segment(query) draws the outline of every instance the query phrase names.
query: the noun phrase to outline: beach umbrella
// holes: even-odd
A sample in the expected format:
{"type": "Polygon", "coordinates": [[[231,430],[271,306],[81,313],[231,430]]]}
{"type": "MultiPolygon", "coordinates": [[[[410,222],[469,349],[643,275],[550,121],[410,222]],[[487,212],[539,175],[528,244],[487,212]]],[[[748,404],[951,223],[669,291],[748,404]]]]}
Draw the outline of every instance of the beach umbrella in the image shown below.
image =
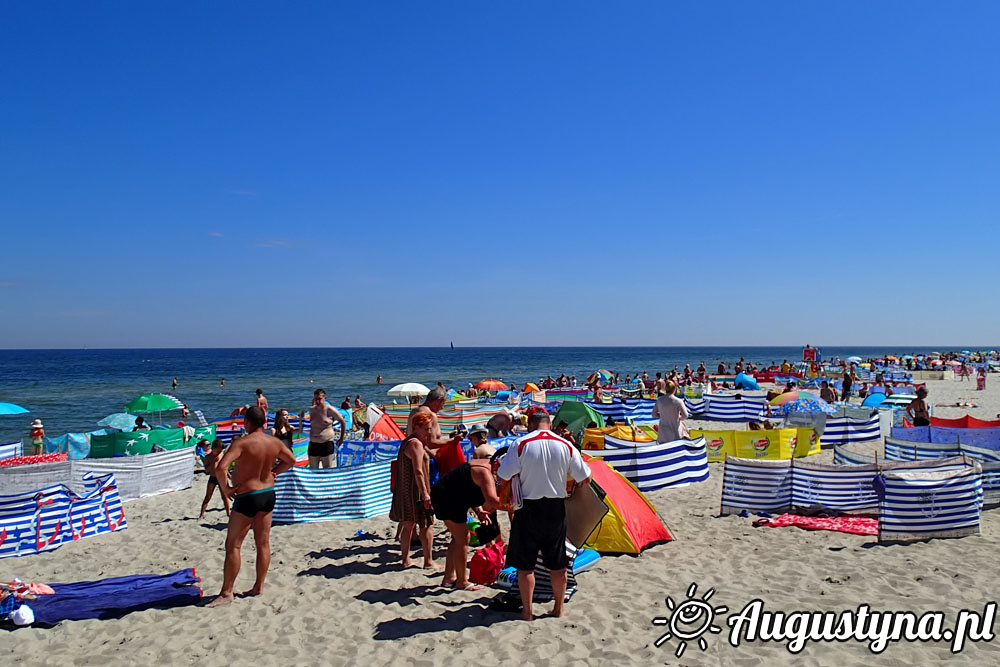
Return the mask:
{"type": "Polygon", "coordinates": [[[124,431],[133,428],[135,425],[136,415],[125,412],[126,413],[114,413],[109,415],[97,422],[98,426],[106,427],[124,431]]]}
{"type": "Polygon", "coordinates": [[[605,383],[610,382],[613,377],[613,373],[605,369],[599,369],[588,376],[586,380],[588,384],[593,383],[598,380],[605,383]]]}
{"type": "Polygon", "coordinates": [[[963,364],[961,362],[954,360],[950,360],[946,362],[946,365],[955,367],[959,367],[963,364]]]}
{"type": "Polygon", "coordinates": [[[523,392],[536,392],[541,391],[537,384],[529,382],[525,384],[523,392]]]}
{"type": "Polygon", "coordinates": [[[413,396],[426,396],[430,391],[427,387],[419,383],[410,382],[396,385],[387,391],[387,395],[392,396],[412,397],[413,396]]]}
{"type": "Polygon", "coordinates": [[[154,393],[141,395],[131,401],[125,405],[125,410],[135,412],[159,412],[176,409],[180,409],[184,406],[177,398],[164,394],[154,393]]]}
{"type": "Polygon", "coordinates": [[[793,412],[820,412],[828,414],[834,414],[837,410],[825,401],[819,398],[802,398],[781,404],[780,409],[780,413],[785,416],[793,412]]]}
{"type": "Polygon", "coordinates": [[[880,392],[876,392],[868,395],[862,403],[862,407],[877,407],[884,403],[886,399],[886,395],[880,392]]]}
{"type": "Polygon", "coordinates": [[[898,394],[894,394],[886,398],[880,405],[880,407],[886,407],[893,406],[897,407],[902,406],[906,406],[916,398],[916,395],[898,394]]]}
{"type": "Polygon", "coordinates": [[[476,390],[497,391],[501,391],[508,390],[508,386],[499,380],[491,379],[485,379],[473,385],[476,390]]]}
{"type": "Polygon", "coordinates": [[[846,359],[847,362],[854,363],[860,363],[862,362],[862,358],[858,356],[851,356],[846,359]]]}
{"type": "Polygon", "coordinates": [[[903,355],[901,358],[904,360],[910,360],[914,359],[914,356],[910,355],[903,355]]]}
{"type": "Polygon", "coordinates": [[[780,406],[793,401],[806,400],[821,401],[825,403],[820,397],[812,393],[799,390],[784,393],[772,399],[769,404],[773,406],[780,406]]]}
{"type": "Polygon", "coordinates": [[[16,404],[4,402],[0,402],[0,415],[11,415],[24,414],[30,411],[16,404]]]}

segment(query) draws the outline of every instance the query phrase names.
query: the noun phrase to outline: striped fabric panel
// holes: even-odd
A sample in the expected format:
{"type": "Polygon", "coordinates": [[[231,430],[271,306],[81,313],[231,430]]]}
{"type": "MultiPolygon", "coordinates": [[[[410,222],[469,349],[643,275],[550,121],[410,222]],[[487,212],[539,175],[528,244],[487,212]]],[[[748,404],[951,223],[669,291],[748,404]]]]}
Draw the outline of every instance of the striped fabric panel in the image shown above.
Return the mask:
{"type": "Polygon", "coordinates": [[[854,452],[841,445],[834,445],[833,463],[836,465],[860,465],[873,464],[877,461],[874,456],[870,456],[862,453],[854,452]]]}
{"type": "Polygon", "coordinates": [[[1000,503],[1000,463],[994,463],[991,462],[982,464],[982,479],[983,499],[984,505],[994,506],[1000,503]]]}
{"type": "Polygon", "coordinates": [[[603,459],[643,492],[708,480],[709,474],[704,438],[636,446],[632,443],[605,436],[605,450],[594,450],[594,454],[603,459]]]}
{"type": "Polygon", "coordinates": [[[791,508],[792,500],[792,469],[790,460],[755,460],[727,456],[724,465],[721,514],[737,514],[745,510],[751,512],[784,512],[791,508]]]}
{"type": "Polygon", "coordinates": [[[617,422],[625,422],[629,420],[652,420],[651,412],[656,400],[651,399],[642,399],[638,400],[631,400],[626,403],[617,400],[610,404],[585,401],[586,404],[606,418],[611,417],[617,422]]]}
{"type": "Polygon", "coordinates": [[[885,489],[879,515],[879,541],[900,541],[947,537],[958,537],[980,533],[980,512],[983,500],[982,474],[971,467],[960,470],[927,470],[919,472],[893,471],[885,473],[882,478],[885,489]]]}
{"type": "Polygon", "coordinates": [[[821,446],[842,445],[878,441],[881,437],[880,426],[878,414],[863,420],[845,416],[828,419],[825,430],[821,438],[821,446]]]}
{"type": "Polygon", "coordinates": [[[84,480],[87,492],[81,495],[74,494],[68,487],[60,484],[21,494],[0,497],[0,535],[5,536],[0,542],[0,558],[13,557],[53,550],[67,542],[127,528],[122,504],[113,475],[97,476],[89,475],[84,480]]]}
{"type": "Polygon", "coordinates": [[[962,455],[961,446],[957,443],[940,444],[936,443],[906,441],[895,438],[885,438],[885,458],[889,461],[914,461],[929,460],[962,455]]]}
{"type": "Polygon", "coordinates": [[[390,463],[389,461],[353,467],[324,469],[294,468],[278,476],[275,484],[276,504],[273,516],[274,521],[292,523],[367,518],[388,513],[391,506],[392,494],[390,490],[390,463]]]}
{"type": "MultiPolygon", "coordinates": [[[[535,586],[532,597],[533,602],[546,602],[553,599],[553,591],[551,583],[550,571],[542,562],[541,553],[536,560],[535,575],[535,586]]],[[[570,562],[566,569],[567,577],[567,585],[566,596],[571,597],[576,592],[577,586],[573,565],[577,550],[569,540],[566,540],[566,552],[570,562]]],[[[503,582],[498,582],[502,586],[510,585],[509,589],[511,595],[519,597],[520,593],[515,572],[512,577],[505,571],[501,576],[507,575],[503,582]]]]}
{"type": "Polygon", "coordinates": [[[752,421],[760,419],[766,408],[767,402],[764,397],[752,396],[745,396],[741,399],[737,399],[734,395],[724,395],[713,394],[705,396],[701,401],[685,399],[686,405],[692,416],[698,419],[718,421],[752,421]]]}
{"type": "Polygon", "coordinates": [[[873,481],[878,472],[878,468],[875,464],[844,466],[827,465],[801,461],[793,463],[792,476],[792,505],[798,507],[812,507],[819,506],[833,511],[848,512],[875,509],[878,505],[878,498],[873,481]]]}
{"type": "Polygon", "coordinates": [[[23,455],[23,447],[21,442],[8,443],[0,446],[0,459],[16,457],[23,455]]]}

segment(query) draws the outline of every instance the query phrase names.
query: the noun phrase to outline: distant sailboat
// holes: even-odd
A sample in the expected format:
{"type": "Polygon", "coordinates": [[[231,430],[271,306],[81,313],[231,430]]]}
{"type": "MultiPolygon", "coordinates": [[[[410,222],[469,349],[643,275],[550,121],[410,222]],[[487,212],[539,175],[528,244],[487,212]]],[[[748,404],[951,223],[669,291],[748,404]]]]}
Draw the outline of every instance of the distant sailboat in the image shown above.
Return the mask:
{"type": "Polygon", "coordinates": [[[450,344],[451,349],[454,349],[454,345],[453,340],[450,344]]]}

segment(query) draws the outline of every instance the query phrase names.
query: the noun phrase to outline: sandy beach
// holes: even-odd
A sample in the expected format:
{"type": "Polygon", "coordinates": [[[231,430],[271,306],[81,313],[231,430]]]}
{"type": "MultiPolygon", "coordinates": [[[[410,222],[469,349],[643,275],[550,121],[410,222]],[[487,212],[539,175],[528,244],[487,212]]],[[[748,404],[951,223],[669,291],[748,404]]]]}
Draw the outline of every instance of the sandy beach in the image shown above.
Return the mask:
{"type": "MultiPolygon", "coordinates": [[[[995,598],[996,553],[1000,550],[1000,510],[983,511],[981,536],[879,547],[874,538],[838,533],[752,527],[752,518],[718,517],[722,464],[712,463],[710,481],[648,495],[677,539],[636,556],[605,557],[579,578],[579,592],[568,605],[565,618],[542,618],[530,623],[485,608],[497,591],[455,592],[438,587],[439,575],[399,568],[393,525],[386,516],[365,520],[275,526],[272,537],[272,563],[264,595],[216,609],[192,607],[134,613],[118,620],[69,622],[51,629],[26,628],[6,633],[0,654],[15,664],[63,665],[144,664],[255,665],[363,664],[367,665],[542,664],[822,665],[1000,664],[1000,641],[969,644],[954,656],[948,643],[898,642],[875,656],[860,642],[808,644],[798,656],[787,652],[784,642],[730,644],[726,617],[758,597],[769,611],[843,611],[868,603],[875,610],[943,611],[951,624],[959,609],[979,610],[995,598]],[[715,621],[723,633],[706,635],[705,651],[693,640],[678,660],[676,639],[654,646],[663,631],[652,619],[669,614],[666,597],[682,602],[691,583],[697,584],[699,597],[710,588],[717,589],[711,603],[730,608],[715,621]],[[357,530],[373,533],[377,539],[353,539],[357,530]]],[[[71,582],[142,573],[165,573],[194,566],[209,600],[220,588],[226,519],[217,496],[206,521],[196,518],[206,481],[200,472],[192,489],[126,504],[127,530],[66,545],[51,553],[0,561],[0,578],[47,582],[71,582]]],[[[995,418],[1000,411],[1000,381],[991,376],[987,391],[976,392],[972,382],[934,381],[928,383],[935,416],[995,418]],[[961,400],[973,400],[978,408],[943,407],[961,400]]],[[[237,590],[249,588],[253,579],[254,548],[248,539],[237,590]]],[[[435,544],[438,562],[444,563],[445,531],[439,522],[435,544]]],[[[830,462],[830,451],[812,458],[830,462]]]]}

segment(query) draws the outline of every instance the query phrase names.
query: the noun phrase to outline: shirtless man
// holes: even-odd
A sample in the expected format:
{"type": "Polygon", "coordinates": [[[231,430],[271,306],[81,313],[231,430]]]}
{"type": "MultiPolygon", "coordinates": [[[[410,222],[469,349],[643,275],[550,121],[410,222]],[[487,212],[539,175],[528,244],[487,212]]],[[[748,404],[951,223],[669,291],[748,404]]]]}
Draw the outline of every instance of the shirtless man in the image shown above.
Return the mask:
{"type": "Polygon", "coordinates": [[[655,396],[659,397],[661,395],[665,394],[665,381],[662,376],[661,372],[656,372],[656,378],[654,384],[654,392],[655,396]]]}
{"type": "MultiPolygon", "coordinates": [[[[338,447],[343,444],[346,433],[346,423],[341,413],[326,402],[326,391],[318,388],[314,392],[314,398],[310,410],[310,438],[308,448],[309,468],[333,467],[333,461],[338,447]],[[340,434],[335,444],[333,424],[334,420],[340,423],[340,434]]],[[[304,420],[304,412],[300,416],[300,425],[304,420]]]]}
{"type": "MultiPolygon", "coordinates": [[[[223,455],[225,446],[222,440],[216,438],[211,446],[211,450],[206,455],[204,459],[204,469],[209,475],[207,483],[206,493],[201,508],[199,519],[205,518],[207,508],[215,489],[219,486],[216,477],[216,468],[223,455]]],[[[221,494],[227,516],[231,515],[229,498],[223,493],[219,493],[221,494]]],[[[203,441],[207,446],[207,440],[203,441]]]]}
{"type": "Polygon", "coordinates": [[[433,418],[430,441],[425,447],[433,458],[436,454],[438,449],[445,445],[459,443],[464,437],[460,434],[456,434],[453,438],[447,439],[442,436],[437,418],[437,414],[443,407],[446,400],[446,391],[440,387],[435,387],[428,394],[423,404],[412,409],[407,421],[406,436],[411,438],[413,417],[422,412],[430,413],[433,418]]]}
{"type": "Polygon", "coordinates": [[[263,432],[266,415],[255,405],[247,411],[244,420],[247,435],[235,440],[215,466],[215,476],[224,499],[234,498],[225,544],[224,580],[220,593],[207,607],[214,607],[234,601],[233,589],[241,566],[241,545],[252,526],[256,550],[256,579],[252,588],[244,593],[247,597],[261,594],[270,561],[270,546],[269,537],[275,500],[274,481],[277,475],[292,468],[296,458],[278,439],[263,432]],[[237,465],[231,486],[226,472],[234,461],[237,465]]]}

